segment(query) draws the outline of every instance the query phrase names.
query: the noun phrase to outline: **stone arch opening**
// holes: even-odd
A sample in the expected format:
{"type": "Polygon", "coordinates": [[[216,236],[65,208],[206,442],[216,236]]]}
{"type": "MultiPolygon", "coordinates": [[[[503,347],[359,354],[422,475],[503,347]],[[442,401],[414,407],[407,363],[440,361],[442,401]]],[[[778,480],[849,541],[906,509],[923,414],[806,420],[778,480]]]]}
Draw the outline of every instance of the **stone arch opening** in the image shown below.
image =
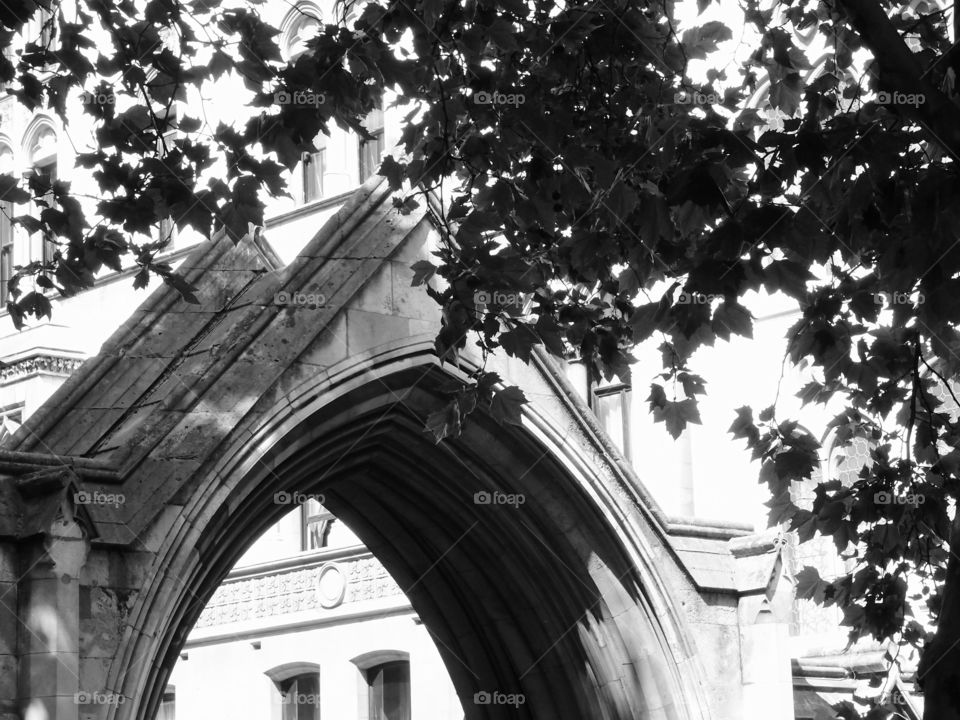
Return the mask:
{"type": "Polygon", "coordinates": [[[326,506],[352,528],[401,586],[433,637],[469,718],[610,718],[703,718],[696,676],[684,663],[683,633],[670,616],[670,603],[656,586],[653,556],[637,559],[641,550],[612,503],[588,482],[572,457],[564,457],[564,437],[532,420],[525,429],[502,428],[487,416],[472,421],[458,440],[437,445],[423,431],[423,417],[435,408],[451,378],[423,348],[407,348],[325,388],[304,387],[252,437],[237,438],[220,453],[220,465],[186,501],[161,554],[137,614],[112,671],[111,685],[138,702],[118,706],[114,718],[154,718],[170,671],[189,632],[213,591],[250,543],[289,509],[272,501],[277,492],[323,493],[326,506]],[[497,694],[524,698],[520,705],[496,704],[497,694]]]}
{"type": "MultiPolygon", "coordinates": [[[[423,429],[426,416],[442,405],[453,379],[463,380],[481,359],[464,352],[459,368],[440,364],[435,352],[436,308],[410,287],[410,263],[427,255],[437,232],[429,213],[397,215],[385,182],[365,184],[317,233],[290,265],[282,268],[262,237],[234,245],[220,237],[196,249],[184,263],[208,308],[182,310],[172,289],[162,287],[14,437],[12,458],[39,464],[39,449],[70,459],[58,482],[28,477],[20,503],[25,518],[34,492],[47,503],[68,503],[72,486],[105,494],[120,490],[128,499],[117,507],[95,502],[82,504],[86,565],[65,574],[77,581],[61,604],[92,614],[69,627],[82,651],[51,659],[82,664],[87,675],[64,679],[62,698],[80,689],[102,689],[126,701],[98,709],[101,720],[154,720],[178,654],[210,597],[250,544],[290,508],[274,501],[276,493],[324,494],[324,506],[347,523],[393,577],[430,633],[470,720],[567,718],[699,720],[707,717],[706,678],[684,616],[705,606],[663,517],[555,363],[537,350],[528,365],[506,358],[488,359],[505,383],[521,385],[530,398],[522,427],[502,427],[482,413],[472,417],[461,438],[435,445],[423,429]],[[309,307],[287,302],[292,295],[321,294],[326,303],[309,307]],[[498,695],[525,699],[517,706],[490,701],[498,695]]],[[[50,578],[22,582],[28,592],[50,578]]]]}

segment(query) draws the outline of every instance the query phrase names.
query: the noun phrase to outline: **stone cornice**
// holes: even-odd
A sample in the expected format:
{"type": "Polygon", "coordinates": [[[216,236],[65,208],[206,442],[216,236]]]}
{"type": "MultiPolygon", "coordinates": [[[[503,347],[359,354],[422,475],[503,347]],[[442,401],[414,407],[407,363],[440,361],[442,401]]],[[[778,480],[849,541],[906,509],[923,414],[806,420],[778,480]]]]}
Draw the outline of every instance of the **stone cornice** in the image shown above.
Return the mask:
{"type": "Polygon", "coordinates": [[[80,358],[53,354],[36,354],[3,365],[0,369],[0,385],[18,381],[34,375],[43,374],[52,375],[60,377],[67,377],[80,367],[84,360],[80,358]]]}

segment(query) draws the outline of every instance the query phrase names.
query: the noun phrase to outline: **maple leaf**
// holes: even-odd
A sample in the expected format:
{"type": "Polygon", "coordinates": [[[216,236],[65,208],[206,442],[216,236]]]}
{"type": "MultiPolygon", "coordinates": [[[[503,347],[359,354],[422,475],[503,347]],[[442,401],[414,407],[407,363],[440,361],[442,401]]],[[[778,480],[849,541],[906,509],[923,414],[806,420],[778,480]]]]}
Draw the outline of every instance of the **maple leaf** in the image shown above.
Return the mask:
{"type": "Polygon", "coordinates": [[[430,413],[426,420],[425,429],[433,434],[435,442],[438,443],[448,437],[458,437],[461,432],[461,417],[460,406],[455,398],[448,401],[440,408],[430,413]]]}
{"type": "Polygon", "coordinates": [[[510,386],[497,391],[493,396],[490,407],[491,414],[498,423],[502,424],[522,425],[522,406],[528,402],[522,390],[515,386],[510,386]]]}
{"type": "Polygon", "coordinates": [[[410,266],[414,272],[411,285],[415,287],[425,284],[432,278],[435,273],[437,268],[432,262],[425,260],[419,260],[410,266]]]}
{"type": "Polygon", "coordinates": [[[678,438],[686,428],[688,423],[701,424],[699,411],[694,400],[689,398],[679,401],[665,401],[661,407],[655,407],[653,411],[653,419],[657,422],[664,422],[666,429],[674,439],[678,438]]]}

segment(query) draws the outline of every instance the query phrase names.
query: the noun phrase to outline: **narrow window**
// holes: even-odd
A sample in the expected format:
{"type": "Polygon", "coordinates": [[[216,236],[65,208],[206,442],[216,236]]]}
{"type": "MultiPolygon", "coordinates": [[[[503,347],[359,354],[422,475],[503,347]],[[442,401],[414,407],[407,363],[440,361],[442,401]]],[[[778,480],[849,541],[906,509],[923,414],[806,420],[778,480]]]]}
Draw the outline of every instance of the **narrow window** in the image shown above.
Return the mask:
{"type": "Polygon", "coordinates": [[[175,688],[169,684],[165,689],[161,701],[157,717],[157,720],[175,720],[175,688]]]}
{"type": "MultiPolygon", "coordinates": [[[[34,165],[34,171],[39,177],[41,185],[45,188],[45,192],[36,200],[36,211],[38,216],[44,209],[57,207],[53,192],[53,184],[57,179],[57,163],[55,159],[41,164],[34,165]]],[[[45,265],[53,261],[56,245],[53,237],[44,233],[40,239],[40,259],[45,265]]]]}
{"type": "Polygon", "coordinates": [[[377,107],[367,115],[363,123],[365,128],[371,135],[370,139],[360,139],[359,146],[359,178],[361,183],[377,172],[384,152],[384,120],[382,104],[378,103],[377,107]]]}
{"type": "Polygon", "coordinates": [[[0,203],[0,309],[7,304],[9,296],[9,282],[13,274],[13,228],[11,220],[14,214],[13,204],[3,199],[0,203]]]}
{"type": "MultiPolygon", "coordinates": [[[[0,308],[4,307],[9,300],[9,282],[14,273],[14,230],[12,220],[15,213],[14,204],[6,200],[0,199],[0,308]]],[[[3,147],[0,151],[0,173],[9,174],[13,169],[13,155],[9,148],[3,147]]]]}
{"type": "Polygon", "coordinates": [[[630,427],[630,385],[623,383],[601,386],[596,386],[592,389],[591,398],[592,408],[601,425],[614,443],[621,451],[627,460],[631,460],[630,427]]]}
{"type": "MultiPolygon", "coordinates": [[[[36,194],[29,206],[28,213],[38,220],[44,210],[56,207],[53,191],[53,183],[59,179],[57,159],[57,137],[52,127],[42,123],[31,136],[31,140],[26,146],[29,168],[27,175],[31,177],[32,191],[36,194]]],[[[39,261],[45,264],[51,263],[57,249],[55,238],[46,233],[37,232],[29,238],[29,261],[39,261]]]]}
{"type": "Polygon", "coordinates": [[[410,688],[410,669],[408,661],[391,661],[367,669],[365,674],[368,691],[368,720],[411,720],[410,688]]]}
{"type": "Polygon", "coordinates": [[[306,204],[323,198],[324,194],[323,182],[326,169],[326,151],[324,145],[325,136],[321,134],[315,142],[320,148],[316,153],[303,153],[301,164],[303,191],[303,202],[306,204]]]}
{"type": "Polygon", "coordinates": [[[319,720],[319,676],[315,673],[306,673],[281,681],[278,685],[281,695],[281,703],[282,707],[281,720],[319,720]]]}
{"type": "MultiPolygon", "coordinates": [[[[154,111],[160,125],[157,141],[157,156],[163,159],[174,150],[176,141],[181,137],[177,126],[179,121],[179,111],[177,102],[173,102],[168,106],[158,106],[154,111]]],[[[157,241],[172,246],[177,237],[177,229],[175,220],[170,214],[158,219],[157,241]]]]}
{"type": "Polygon", "coordinates": [[[301,505],[301,516],[302,520],[301,533],[302,542],[301,549],[307,551],[319,549],[327,546],[330,529],[334,518],[317,500],[311,498],[301,505]]]}

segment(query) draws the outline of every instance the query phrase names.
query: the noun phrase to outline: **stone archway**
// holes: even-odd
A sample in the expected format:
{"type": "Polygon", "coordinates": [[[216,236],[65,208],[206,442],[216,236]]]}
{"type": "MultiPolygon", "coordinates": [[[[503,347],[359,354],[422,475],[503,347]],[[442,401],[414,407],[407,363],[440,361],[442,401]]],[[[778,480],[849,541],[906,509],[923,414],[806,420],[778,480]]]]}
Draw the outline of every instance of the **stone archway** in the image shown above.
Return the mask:
{"type": "Polygon", "coordinates": [[[204,305],[185,308],[172,291],[160,290],[25,426],[0,460],[21,473],[15,490],[3,490],[23,515],[38,503],[67,517],[82,558],[68,567],[49,561],[49,531],[6,522],[4,551],[40,559],[20,590],[29,598],[52,577],[64,587],[54,605],[77,634],[51,661],[74,663],[75,677],[64,677],[52,694],[34,693],[32,675],[21,672],[21,700],[46,709],[48,718],[78,718],[64,698],[79,691],[113,693],[124,702],[80,709],[80,714],[117,720],[150,720],[181,645],[208,598],[250,542],[287,509],[272,502],[276,491],[322,492],[329,509],[346,520],[405,590],[437,643],[469,718],[573,718],[699,720],[709,716],[705,679],[678,600],[698,593],[669,544],[655,505],[607,441],[551,359],[537,354],[530,366],[500,358],[496,370],[528,393],[524,428],[502,427],[483,415],[470,422],[460,439],[435,446],[421,427],[451,378],[471,368],[469,355],[459,369],[440,365],[433,351],[436,308],[409,283],[409,263],[425,254],[436,233],[428,215],[397,215],[384,185],[369,183],[316,234],[295,262],[283,269],[265,244],[212,242],[200,247],[187,260],[204,305]],[[475,694],[496,692],[525,698],[517,707],[473,702],[475,694]],[[122,494],[125,501],[113,505],[74,501],[77,492],[122,494]],[[474,497],[481,492],[514,495],[515,505],[485,505],[474,497]],[[319,307],[279,302],[297,293],[324,297],[319,307]]]}
{"type": "MultiPolygon", "coordinates": [[[[271,503],[276,491],[323,493],[325,505],[352,527],[403,588],[434,638],[467,708],[476,693],[523,694],[529,706],[519,708],[519,717],[696,718],[665,633],[654,613],[655,602],[593,494],[604,488],[582,486],[556,454],[534,438],[505,434],[492,420],[472,423],[452,446],[435,446],[422,431],[423,412],[436,405],[444,375],[435,366],[412,364],[417,355],[396,361],[403,369],[391,373],[393,363],[383,365],[385,375],[351,389],[323,406],[305,405],[295,426],[266,452],[243,442],[226,454],[232,461],[185,506],[182,530],[168,539],[169,563],[147,590],[156,600],[143,606],[145,616],[169,607],[161,641],[143,636],[130,648],[129,656],[154,655],[165,658],[143,689],[127,674],[122,692],[130,696],[162,690],[164,677],[204,602],[245,548],[244,541],[274,522],[287,508],[271,503]],[[477,492],[523,494],[526,502],[516,507],[475,504],[477,492]],[[214,487],[232,489],[226,506],[209,507],[214,487]],[[253,452],[264,460],[244,469],[243,455],[253,452]]],[[[518,717],[514,708],[468,708],[467,717],[518,717]]]]}

